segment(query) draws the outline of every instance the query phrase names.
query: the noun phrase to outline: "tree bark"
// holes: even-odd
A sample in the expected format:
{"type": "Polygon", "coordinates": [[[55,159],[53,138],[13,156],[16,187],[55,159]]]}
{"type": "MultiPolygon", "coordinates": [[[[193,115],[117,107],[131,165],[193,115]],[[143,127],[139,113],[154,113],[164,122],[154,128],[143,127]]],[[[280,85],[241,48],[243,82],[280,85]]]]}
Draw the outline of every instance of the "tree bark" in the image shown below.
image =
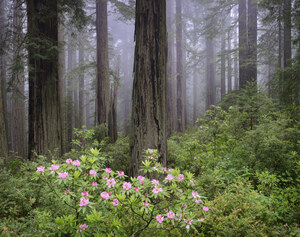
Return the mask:
{"type": "MultiPolygon", "coordinates": [[[[84,72],[82,68],[80,69],[79,82],[79,127],[81,128],[86,123],[85,120],[85,112],[84,99],[85,101],[84,94],[85,90],[84,89],[85,85],[84,74],[84,72]]],[[[84,49],[82,44],[79,49],[79,65],[81,68],[84,64],[84,49]]]]}
{"type": "Polygon", "coordinates": [[[168,48],[167,69],[167,119],[168,121],[167,126],[167,130],[168,138],[176,129],[176,125],[175,116],[176,118],[175,109],[175,103],[174,99],[175,97],[174,88],[175,80],[174,80],[173,53],[174,38],[173,33],[174,33],[172,25],[172,17],[174,16],[172,0],[168,0],[167,3],[167,19],[166,17],[168,36],[168,48]]]}
{"type": "Polygon", "coordinates": [[[248,77],[247,81],[252,82],[257,82],[257,0],[248,0],[248,54],[247,77],[248,77]]]}
{"type": "Polygon", "coordinates": [[[29,115],[28,119],[29,123],[29,159],[33,158],[35,153],[43,155],[58,149],[58,155],[61,155],[62,147],[62,129],[60,113],[61,112],[58,73],[58,52],[57,48],[58,44],[58,12],[56,0],[49,1],[37,0],[27,0],[27,19],[28,35],[30,44],[28,45],[29,67],[29,115]]]}
{"type": "Polygon", "coordinates": [[[181,0],[176,0],[176,58],[177,64],[176,62],[177,80],[177,131],[180,132],[184,132],[185,130],[185,119],[184,98],[184,85],[183,72],[182,51],[182,7],[181,0]]]}
{"type": "Polygon", "coordinates": [[[214,44],[213,39],[207,38],[206,39],[206,110],[208,110],[210,106],[211,105],[215,105],[216,101],[216,91],[215,72],[214,44]]]}
{"type": "Polygon", "coordinates": [[[246,0],[239,0],[239,4],[238,8],[239,14],[238,20],[239,24],[238,28],[239,30],[239,87],[240,89],[245,87],[247,82],[247,37],[246,12],[246,0]]]}
{"type": "Polygon", "coordinates": [[[224,97],[226,93],[225,82],[226,77],[225,79],[225,62],[226,64],[225,59],[225,44],[226,46],[225,36],[222,36],[221,43],[221,98],[225,98],[224,97]]]}
{"type": "Polygon", "coordinates": [[[99,124],[108,123],[109,103],[109,95],[110,91],[109,86],[109,76],[108,41],[108,37],[107,14],[107,0],[97,0],[96,5],[96,22],[97,44],[97,123],[99,124]]]}
{"type": "Polygon", "coordinates": [[[291,0],[284,0],[283,11],[283,22],[284,26],[283,43],[284,47],[283,52],[283,64],[284,68],[290,66],[291,64],[290,60],[292,55],[291,44],[291,0]]]}
{"type": "Polygon", "coordinates": [[[13,62],[14,66],[12,86],[12,111],[11,128],[12,146],[12,150],[22,157],[27,157],[27,139],[26,130],[25,107],[25,98],[24,91],[25,87],[24,66],[23,54],[24,48],[20,45],[23,38],[22,27],[22,13],[20,0],[14,0],[13,24],[14,30],[13,39],[13,62]]]}
{"type": "Polygon", "coordinates": [[[143,153],[145,149],[150,148],[158,149],[159,156],[158,161],[165,167],[167,163],[166,118],[166,73],[167,51],[166,18],[166,0],[138,0],[136,4],[135,39],[136,44],[135,48],[134,65],[134,77],[132,99],[132,114],[131,123],[130,146],[131,159],[130,162],[130,176],[136,176],[139,172],[139,168],[144,160],[143,153]]]}
{"type": "Polygon", "coordinates": [[[227,74],[227,90],[229,93],[232,89],[232,66],[231,49],[231,36],[230,38],[231,33],[229,30],[228,35],[228,45],[227,49],[228,47],[227,61],[228,65],[227,74]]]}

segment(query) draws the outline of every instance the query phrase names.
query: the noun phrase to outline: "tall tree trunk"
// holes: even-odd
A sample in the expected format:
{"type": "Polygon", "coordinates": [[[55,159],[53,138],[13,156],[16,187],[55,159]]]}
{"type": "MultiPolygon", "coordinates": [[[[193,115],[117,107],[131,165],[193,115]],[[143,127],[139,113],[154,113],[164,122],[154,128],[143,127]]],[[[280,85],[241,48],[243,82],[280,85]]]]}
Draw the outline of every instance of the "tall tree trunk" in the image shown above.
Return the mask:
{"type": "Polygon", "coordinates": [[[290,66],[291,64],[290,60],[291,58],[292,53],[291,46],[291,0],[284,0],[283,11],[283,22],[284,26],[283,43],[284,47],[283,52],[283,66],[286,67],[290,66]]]}
{"type": "Polygon", "coordinates": [[[60,105],[59,82],[58,77],[58,53],[57,49],[58,43],[58,19],[57,1],[55,0],[45,2],[42,0],[27,0],[27,10],[29,45],[28,44],[29,67],[29,115],[28,119],[29,123],[29,158],[32,159],[35,151],[38,154],[45,154],[58,148],[58,155],[61,155],[62,147],[62,129],[60,113],[61,110],[60,105]]]}
{"type": "Polygon", "coordinates": [[[225,48],[226,42],[225,37],[223,34],[221,41],[221,98],[224,98],[226,92],[225,83],[225,62],[226,64],[225,57],[225,48]]]}
{"type": "Polygon", "coordinates": [[[197,67],[194,67],[193,76],[193,123],[194,125],[197,121],[198,113],[198,92],[199,94],[198,82],[197,67]]]}
{"type": "Polygon", "coordinates": [[[248,60],[247,71],[248,77],[247,81],[252,82],[257,82],[257,0],[248,0],[248,60]]]}
{"type": "Polygon", "coordinates": [[[208,110],[210,105],[215,105],[216,101],[216,91],[215,72],[214,44],[213,39],[207,38],[206,39],[206,110],[208,110]]]}
{"type": "MultiPolygon", "coordinates": [[[[238,47],[238,36],[237,27],[234,27],[234,49],[235,47],[234,56],[234,66],[233,64],[234,70],[234,90],[238,90],[239,88],[239,74],[238,59],[238,55],[237,51],[238,47]]],[[[234,13],[234,18],[235,18],[237,14],[235,10],[234,13]]]]}
{"type": "Polygon", "coordinates": [[[282,4],[279,4],[278,14],[279,14],[278,18],[277,22],[278,20],[278,68],[281,68],[282,66],[282,20],[281,22],[282,14],[282,4]]]}
{"type": "Polygon", "coordinates": [[[181,0],[176,0],[176,58],[177,62],[176,66],[177,76],[177,131],[182,132],[186,131],[185,130],[185,119],[184,98],[184,85],[183,72],[182,51],[182,9],[181,0]]]}
{"type": "Polygon", "coordinates": [[[232,89],[232,66],[231,49],[231,36],[230,38],[231,33],[229,30],[228,35],[228,48],[227,46],[228,50],[227,59],[228,64],[227,79],[227,90],[229,93],[232,89]]]}
{"type": "Polygon", "coordinates": [[[172,0],[168,0],[167,3],[167,15],[166,22],[167,20],[168,41],[168,48],[167,69],[167,121],[168,119],[167,128],[167,135],[169,136],[174,132],[176,128],[176,124],[175,117],[176,117],[175,110],[174,105],[175,107],[174,94],[174,73],[173,60],[174,62],[173,55],[173,49],[174,41],[172,17],[174,16],[172,0]]]}
{"type": "MultiPolygon", "coordinates": [[[[74,104],[73,93],[73,89],[72,80],[70,76],[68,76],[67,83],[67,101],[66,105],[67,117],[66,125],[67,129],[67,146],[66,146],[68,150],[71,150],[71,142],[73,138],[73,129],[75,126],[75,122],[73,104],[74,104]]],[[[67,70],[69,74],[69,75],[73,68],[73,56],[72,37],[70,34],[68,37],[68,47],[67,52],[68,50],[67,66],[67,70]]]]}
{"type": "Polygon", "coordinates": [[[143,160],[143,151],[148,148],[158,149],[159,157],[158,161],[165,167],[167,163],[166,106],[166,73],[167,51],[166,16],[166,0],[138,0],[136,4],[135,41],[136,43],[134,61],[134,77],[132,99],[132,114],[131,123],[130,146],[131,159],[130,162],[130,176],[136,176],[139,172],[139,168],[143,160]]]}
{"type": "Polygon", "coordinates": [[[239,0],[239,4],[238,8],[239,14],[238,20],[239,24],[238,28],[239,30],[239,87],[240,89],[245,87],[247,82],[247,35],[246,14],[246,0],[239,0]]]}
{"type": "MultiPolygon", "coordinates": [[[[79,82],[79,125],[80,129],[84,124],[85,126],[85,117],[84,94],[85,90],[84,89],[85,83],[84,76],[84,72],[82,68],[80,69],[79,82]]],[[[79,49],[79,66],[82,67],[83,67],[84,63],[84,49],[82,44],[79,49]]]]}
{"type": "Polygon", "coordinates": [[[67,128],[66,123],[67,125],[66,98],[66,80],[65,75],[66,71],[65,58],[65,42],[64,29],[62,24],[58,24],[58,42],[59,46],[58,63],[59,66],[58,71],[59,84],[61,100],[62,105],[61,108],[61,113],[62,133],[62,138],[63,146],[62,144],[63,150],[62,149],[63,154],[66,150],[67,138],[67,128]]]}
{"type": "Polygon", "coordinates": [[[26,157],[27,153],[26,125],[25,112],[25,97],[24,92],[25,86],[24,67],[23,54],[24,48],[20,46],[21,42],[23,38],[22,27],[22,13],[20,0],[15,0],[14,3],[13,22],[13,26],[15,30],[13,37],[13,64],[15,65],[15,69],[13,73],[13,81],[12,104],[11,134],[12,140],[12,150],[22,157],[26,157]]]}
{"type": "MultiPolygon", "coordinates": [[[[73,93],[74,105],[74,109],[73,114],[74,112],[74,117],[75,121],[74,122],[75,128],[80,128],[79,119],[79,79],[76,75],[73,81],[73,93]]],[[[77,55],[78,50],[76,49],[75,51],[74,64],[76,68],[78,65],[78,59],[77,55]]]]}
{"type": "Polygon", "coordinates": [[[97,0],[96,5],[96,22],[97,44],[97,123],[100,124],[107,123],[108,117],[109,107],[109,95],[110,91],[109,86],[109,70],[108,47],[108,37],[107,14],[107,0],[97,0]]]}
{"type": "Polygon", "coordinates": [[[8,143],[8,124],[7,103],[7,97],[6,66],[7,59],[6,56],[6,47],[7,49],[6,42],[6,24],[7,18],[6,20],[5,12],[6,2],[3,0],[1,1],[0,2],[0,67],[1,87],[1,93],[2,99],[1,97],[2,103],[2,111],[4,118],[5,129],[6,133],[3,133],[2,136],[6,136],[6,140],[8,143]]]}

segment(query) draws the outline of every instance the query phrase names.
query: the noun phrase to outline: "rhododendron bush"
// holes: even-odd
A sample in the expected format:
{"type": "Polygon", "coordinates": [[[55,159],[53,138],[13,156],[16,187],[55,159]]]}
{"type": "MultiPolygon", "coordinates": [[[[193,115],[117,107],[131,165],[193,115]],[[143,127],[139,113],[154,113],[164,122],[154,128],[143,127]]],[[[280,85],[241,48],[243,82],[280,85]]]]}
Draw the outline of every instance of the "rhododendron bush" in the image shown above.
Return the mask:
{"type": "Polygon", "coordinates": [[[36,178],[48,185],[65,207],[64,215],[56,218],[57,231],[58,235],[69,234],[76,236],[106,236],[113,235],[117,236],[132,235],[137,236],[148,232],[152,234],[157,232],[184,235],[188,232],[198,232],[200,226],[205,220],[205,216],[209,209],[208,205],[205,205],[204,198],[200,195],[192,173],[186,171],[182,172],[178,169],[167,169],[157,162],[158,155],[156,150],[148,149],[145,153],[145,158],[139,177],[129,178],[121,171],[116,171],[102,165],[101,159],[97,159],[99,151],[92,148],[89,153],[80,157],[80,161],[68,159],[62,164],[58,164],[55,160],[50,167],[40,166],[36,168],[36,178]]]}

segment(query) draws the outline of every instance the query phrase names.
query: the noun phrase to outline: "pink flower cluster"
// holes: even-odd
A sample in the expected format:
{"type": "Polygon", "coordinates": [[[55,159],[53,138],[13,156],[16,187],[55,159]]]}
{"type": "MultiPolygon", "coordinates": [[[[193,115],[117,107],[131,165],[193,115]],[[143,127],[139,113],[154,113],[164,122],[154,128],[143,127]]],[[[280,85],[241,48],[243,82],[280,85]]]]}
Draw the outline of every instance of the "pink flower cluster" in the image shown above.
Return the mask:
{"type": "Polygon", "coordinates": [[[41,166],[37,167],[36,173],[37,172],[44,172],[45,167],[44,166],[41,166]]]}
{"type": "Polygon", "coordinates": [[[114,206],[118,206],[119,200],[118,199],[114,199],[112,202],[113,207],[114,206]]]}
{"type": "Polygon", "coordinates": [[[124,176],[124,172],[122,171],[118,171],[118,173],[119,177],[120,177],[124,176]]]}
{"type": "Polygon", "coordinates": [[[161,224],[163,222],[164,218],[165,217],[161,215],[157,215],[156,217],[156,221],[161,224]]]}
{"type": "Polygon", "coordinates": [[[114,187],[116,183],[115,179],[113,178],[109,179],[107,181],[107,186],[110,188],[114,187]]]}
{"type": "Polygon", "coordinates": [[[155,187],[152,191],[154,193],[159,193],[163,191],[162,188],[155,187]]]}
{"type": "Polygon", "coordinates": [[[72,163],[72,159],[67,159],[66,162],[67,164],[71,164],[72,163]]]}
{"type": "Polygon", "coordinates": [[[76,160],[72,162],[72,165],[75,166],[79,167],[80,165],[80,161],[78,160],[76,160]]]}
{"type": "MultiPolygon", "coordinates": [[[[83,224],[79,226],[79,231],[80,233],[83,229],[84,230],[88,228],[88,225],[87,224],[83,224]]],[[[78,232],[78,231],[77,230],[77,232],[78,232]]]]}
{"type": "Polygon", "coordinates": [[[78,206],[84,207],[82,206],[87,206],[89,203],[89,199],[87,199],[83,197],[83,198],[80,199],[80,205],[78,206]]]}
{"type": "Polygon", "coordinates": [[[127,182],[125,182],[122,186],[124,190],[130,190],[131,188],[131,184],[127,182]]]}
{"type": "Polygon", "coordinates": [[[67,178],[68,176],[68,172],[61,172],[59,173],[58,174],[58,178],[63,179],[67,178]]]}
{"type": "Polygon", "coordinates": [[[57,170],[59,169],[59,165],[54,164],[53,163],[49,169],[50,171],[51,169],[51,173],[52,173],[57,170]]]}
{"type": "Polygon", "coordinates": [[[96,177],[97,173],[95,170],[90,170],[89,173],[91,175],[95,177],[96,177]]]}
{"type": "Polygon", "coordinates": [[[105,192],[102,192],[101,195],[102,198],[106,200],[110,199],[109,198],[109,193],[105,192]]]}
{"type": "Polygon", "coordinates": [[[112,171],[112,169],[110,168],[106,168],[105,171],[107,173],[111,173],[112,171]]]}

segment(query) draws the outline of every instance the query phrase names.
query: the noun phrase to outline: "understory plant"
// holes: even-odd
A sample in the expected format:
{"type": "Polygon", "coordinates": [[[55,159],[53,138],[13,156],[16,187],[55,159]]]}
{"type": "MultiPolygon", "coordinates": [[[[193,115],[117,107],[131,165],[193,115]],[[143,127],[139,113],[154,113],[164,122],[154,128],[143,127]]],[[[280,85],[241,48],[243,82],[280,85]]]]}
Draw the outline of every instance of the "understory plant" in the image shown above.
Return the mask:
{"type": "Polygon", "coordinates": [[[186,171],[182,172],[178,169],[167,169],[157,162],[157,150],[149,149],[145,152],[145,160],[137,177],[128,178],[123,171],[115,171],[110,168],[103,167],[103,160],[99,159],[100,152],[96,149],[91,149],[87,155],[83,155],[77,160],[68,159],[62,164],[54,161],[49,168],[42,165],[37,167],[35,179],[49,186],[50,190],[64,206],[63,215],[54,213],[56,226],[55,231],[58,236],[139,236],[140,234],[144,236],[156,234],[163,235],[171,234],[178,235],[187,235],[188,232],[197,234],[210,207],[205,206],[204,197],[199,195],[199,188],[192,173],[186,171]]]}

